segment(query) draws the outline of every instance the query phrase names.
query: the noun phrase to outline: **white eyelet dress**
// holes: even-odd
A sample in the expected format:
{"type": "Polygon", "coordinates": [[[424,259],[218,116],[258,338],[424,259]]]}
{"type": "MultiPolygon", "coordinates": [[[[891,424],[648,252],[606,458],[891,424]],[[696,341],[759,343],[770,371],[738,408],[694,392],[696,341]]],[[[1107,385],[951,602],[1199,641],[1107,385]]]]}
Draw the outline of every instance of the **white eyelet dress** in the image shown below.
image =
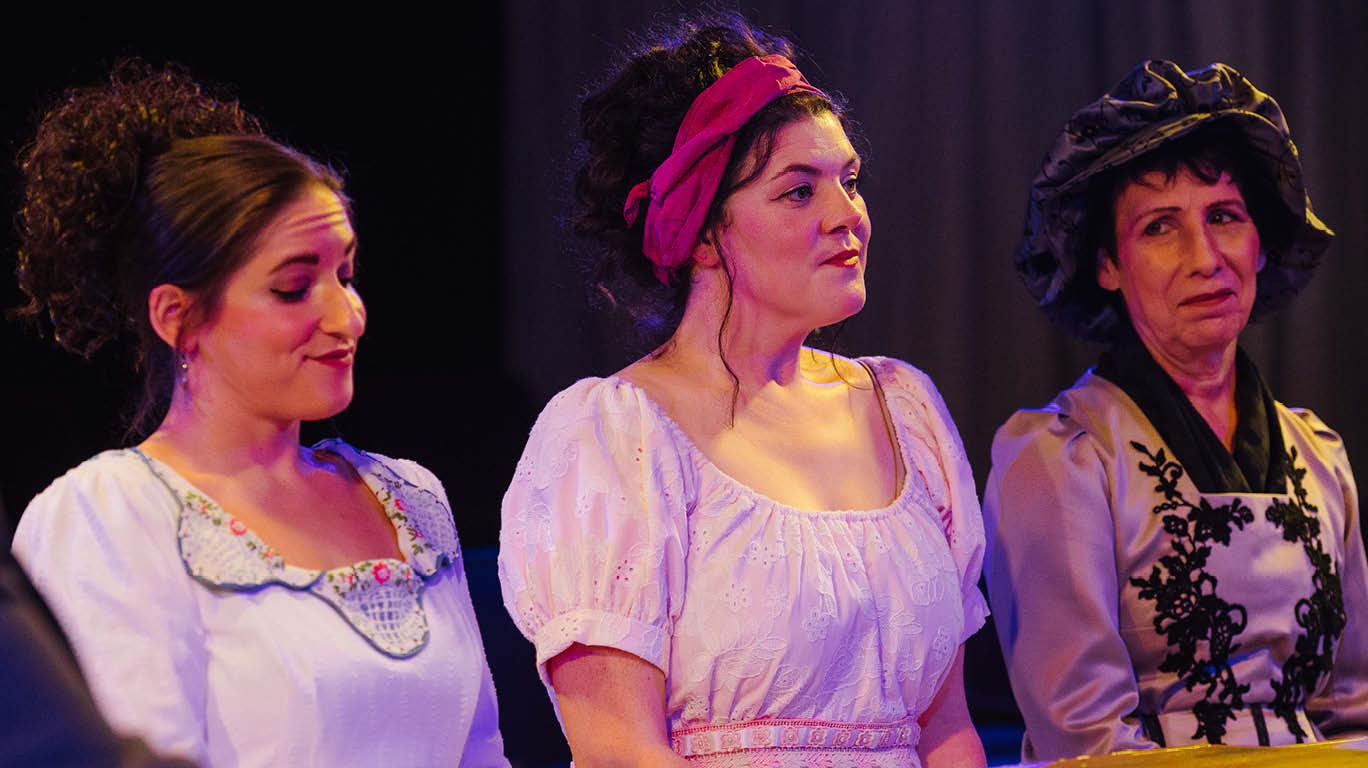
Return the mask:
{"type": "Polygon", "coordinates": [[[939,394],[925,374],[898,360],[871,357],[865,361],[880,382],[907,476],[894,503],[868,511],[810,511],[780,504],[745,487],[716,468],[642,390],[621,378],[584,379],[554,397],[538,419],[504,501],[499,568],[505,604],[521,631],[535,644],[539,672],[551,693],[545,663],[574,643],[620,649],[652,663],[666,675],[667,721],[673,750],[696,764],[708,766],[918,766],[919,717],[934,699],[962,642],[985,623],[987,605],[977,587],[985,539],[974,484],[960,441],[939,394]]]}

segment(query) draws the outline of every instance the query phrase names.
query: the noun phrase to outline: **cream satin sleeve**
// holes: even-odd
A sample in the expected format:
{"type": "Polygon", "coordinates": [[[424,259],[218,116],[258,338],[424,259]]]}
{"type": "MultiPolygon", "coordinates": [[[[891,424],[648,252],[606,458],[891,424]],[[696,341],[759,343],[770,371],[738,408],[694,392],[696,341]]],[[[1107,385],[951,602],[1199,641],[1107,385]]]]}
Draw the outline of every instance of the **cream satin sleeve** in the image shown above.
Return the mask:
{"type": "Polygon", "coordinates": [[[206,755],[206,690],[207,660],[194,589],[203,589],[192,581],[180,559],[176,531],[177,500],[133,451],[111,451],[93,458],[57,480],[31,502],[21,520],[13,542],[13,553],[50,607],[68,637],[103,715],[117,732],[141,737],[156,751],[204,762],[206,755]]]}
{"type": "Polygon", "coordinates": [[[1329,682],[1307,705],[1308,714],[1326,738],[1344,738],[1368,735],[1368,558],[1365,554],[1361,513],[1356,485],[1342,439],[1310,411],[1294,409],[1315,435],[1319,458],[1333,467],[1343,499],[1345,517],[1340,570],[1341,588],[1346,617],[1345,629],[1340,637],[1329,682]]]}
{"type": "Polygon", "coordinates": [[[992,467],[985,491],[984,511],[990,545],[986,568],[989,597],[1012,688],[1028,729],[1022,756],[1028,760],[1061,758],[1159,746],[1144,737],[1137,722],[1122,720],[1137,708],[1139,693],[1130,656],[1118,629],[1118,580],[1107,468],[1095,441],[1074,422],[1053,411],[1019,411],[996,433],[992,448],[992,467]]]}

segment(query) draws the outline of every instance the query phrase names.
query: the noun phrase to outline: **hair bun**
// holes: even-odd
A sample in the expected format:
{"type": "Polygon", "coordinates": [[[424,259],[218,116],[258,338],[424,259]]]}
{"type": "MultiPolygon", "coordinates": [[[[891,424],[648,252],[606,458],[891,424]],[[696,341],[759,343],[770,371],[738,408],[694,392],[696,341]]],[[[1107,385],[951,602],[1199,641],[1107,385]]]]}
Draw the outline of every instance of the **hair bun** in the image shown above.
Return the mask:
{"type": "Polygon", "coordinates": [[[125,221],[139,191],[145,166],[177,140],[217,135],[262,135],[260,123],[233,99],[216,97],[200,86],[178,65],[155,66],[137,58],[118,62],[102,86],[71,88],[42,116],[33,139],[21,152],[22,203],[16,220],[19,232],[18,281],[30,301],[18,310],[21,316],[50,318],[58,342],[71,351],[87,356],[130,326],[137,307],[124,305],[117,293],[130,223],[125,221]]]}

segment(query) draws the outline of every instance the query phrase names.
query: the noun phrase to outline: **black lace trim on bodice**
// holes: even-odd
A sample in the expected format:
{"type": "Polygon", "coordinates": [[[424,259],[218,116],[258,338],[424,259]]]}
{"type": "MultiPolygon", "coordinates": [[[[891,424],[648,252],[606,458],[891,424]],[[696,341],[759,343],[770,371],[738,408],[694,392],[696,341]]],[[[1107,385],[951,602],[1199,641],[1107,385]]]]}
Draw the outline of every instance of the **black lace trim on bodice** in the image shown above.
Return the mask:
{"type": "Polygon", "coordinates": [[[1275,697],[1272,706],[1275,713],[1286,721],[1299,740],[1308,736],[1296,724],[1295,712],[1317,688],[1319,681],[1332,671],[1335,647],[1347,621],[1338,566],[1331,554],[1325,551],[1320,536],[1320,523],[1315,514],[1317,508],[1308,502],[1303,483],[1307,468],[1295,466],[1296,450],[1294,446],[1289,457],[1289,474],[1294,490],[1295,500],[1275,501],[1266,512],[1266,519],[1280,529],[1286,542],[1300,543],[1314,570],[1312,577],[1313,591],[1309,597],[1300,599],[1296,605],[1296,620],[1305,633],[1297,639],[1294,652],[1284,664],[1282,681],[1272,681],[1275,697]]]}
{"type": "MultiPolygon", "coordinates": [[[[1130,577],[1130,584],[1139,589],[1139,598],[1155,602],[1154,630],[1165,638],[1170,649],[1158,670],[1178,675],[1189,691],[1205,685],[1204,698],[1192,707],[1199,726],[1191,738],[1219,744],[1252,684],[1239,682],[1230,663],[1248,619],[1245,607],[1217,596],[1218,579],[1205,570],[1214,544],[1229,546],[1232,536],[1255,522],[1253,513],[1238,496],[1225,505],[1213,506],[1203,497],[1193,504],[1176,488],[1185,468],[1167,456],[1163,447],[1153,452],[1135,440],[1130,446],[1145,457],[1137,464],[1141,472],[1156,479],[1155,489],[1163,498],[1151,511],[1162,516],[1165,532],[1171,536],[1171,554],[1161,556],[1147,578],[1130,577]]],[[[1271,524],[1281,529],[1286,542],[1300,543],[1313,567],[1312,594],[1296,603],[1296,621],[1305,631],[1296,641],[1294,653],[1284,662],[1282,679],[1270,681],[1276,695],[1271,707],[1299,740],[1307,738],[1295,716],[1333,665],[1334,648],[1346,622],[1338,567],[1322,545],[1316,507],[1308,502],[1303,482],[1307,469],[1297,466],[1295,446],[1283,462],[1294,493],[1286,500],[1276,500],[1265,514],[1271,524]]]]}

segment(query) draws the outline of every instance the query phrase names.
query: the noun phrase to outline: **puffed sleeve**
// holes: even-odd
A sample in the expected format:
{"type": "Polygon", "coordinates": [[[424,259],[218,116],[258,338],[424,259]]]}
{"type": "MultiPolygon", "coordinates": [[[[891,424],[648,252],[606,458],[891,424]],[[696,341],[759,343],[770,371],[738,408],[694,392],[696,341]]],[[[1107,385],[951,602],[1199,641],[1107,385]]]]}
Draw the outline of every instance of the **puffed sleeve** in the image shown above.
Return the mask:
{"type": "Polygon", "coordinates": [[[1340,567],[1341,590],[1347,622],[1339,641],[1329,682],[1307,705],[1308,714],[1327,739],[1368,735],[1368,560],[1365,556],[1362,525],[1356,487],[1343,442],[1340,437],[1310,411],[1295,409],[1315,436],[1315,444],[1321,460],[1333,467],[1343,499],[1345,516],[1340,567]]]}
{"type": "Polygon", "coordinates": [[[1067,417],[1050,410],[1017,412],[998,432],[992,445],[992,467],[985,490],[984,511],[991,545],[987,565],[987,584],[1012,689],[1027,726],[1023,759],[1055,759],[1158,746],[1144,737],[1138,724],[1123,721],[1139,704],[1139,692],[1130,657],[1119,631],[1119,597],[1113,522],[1106,465],[1093,438],[1067,417]]]}
{"type": "Polygon", "coordinates": [[[982,628],[989,613],[987,602],[978,587],[985,549],[984,529],[974,478],[958,432],[941,395],[925,373],[901,361],[883,357],[875,369],[883,384],[886,403],[909,437],[912,464],[939,510],[942,525],[959,575],[964,614],[964,626],[960,644],[982,628]]]}
{"type": "Polygon", "coordinates": [[[521,632],[535,644],[538,672],[551,692],[546,663],[574,643],[615,648],[637,656],[665,671],[668,667],[672,628],[682,606],[687,529],[684,475],[674,433],[642,391],[620,379],[584,380],[555,396],[537,420],[502,504],[499,571],[505,605],[521,632]]]}
{"type": "Polygon", "coordinates": [[[143,738],[155,751],[203,762],[205,755],[206,660],[193,583],[180,560],[175,527],[176,501],[136,453],[123,451],[102,454],[64,475],[33,500],[21,519],[13,543],[14,554],[52,610],[71,643],[99,707],[115,731],[143,738]]]}

